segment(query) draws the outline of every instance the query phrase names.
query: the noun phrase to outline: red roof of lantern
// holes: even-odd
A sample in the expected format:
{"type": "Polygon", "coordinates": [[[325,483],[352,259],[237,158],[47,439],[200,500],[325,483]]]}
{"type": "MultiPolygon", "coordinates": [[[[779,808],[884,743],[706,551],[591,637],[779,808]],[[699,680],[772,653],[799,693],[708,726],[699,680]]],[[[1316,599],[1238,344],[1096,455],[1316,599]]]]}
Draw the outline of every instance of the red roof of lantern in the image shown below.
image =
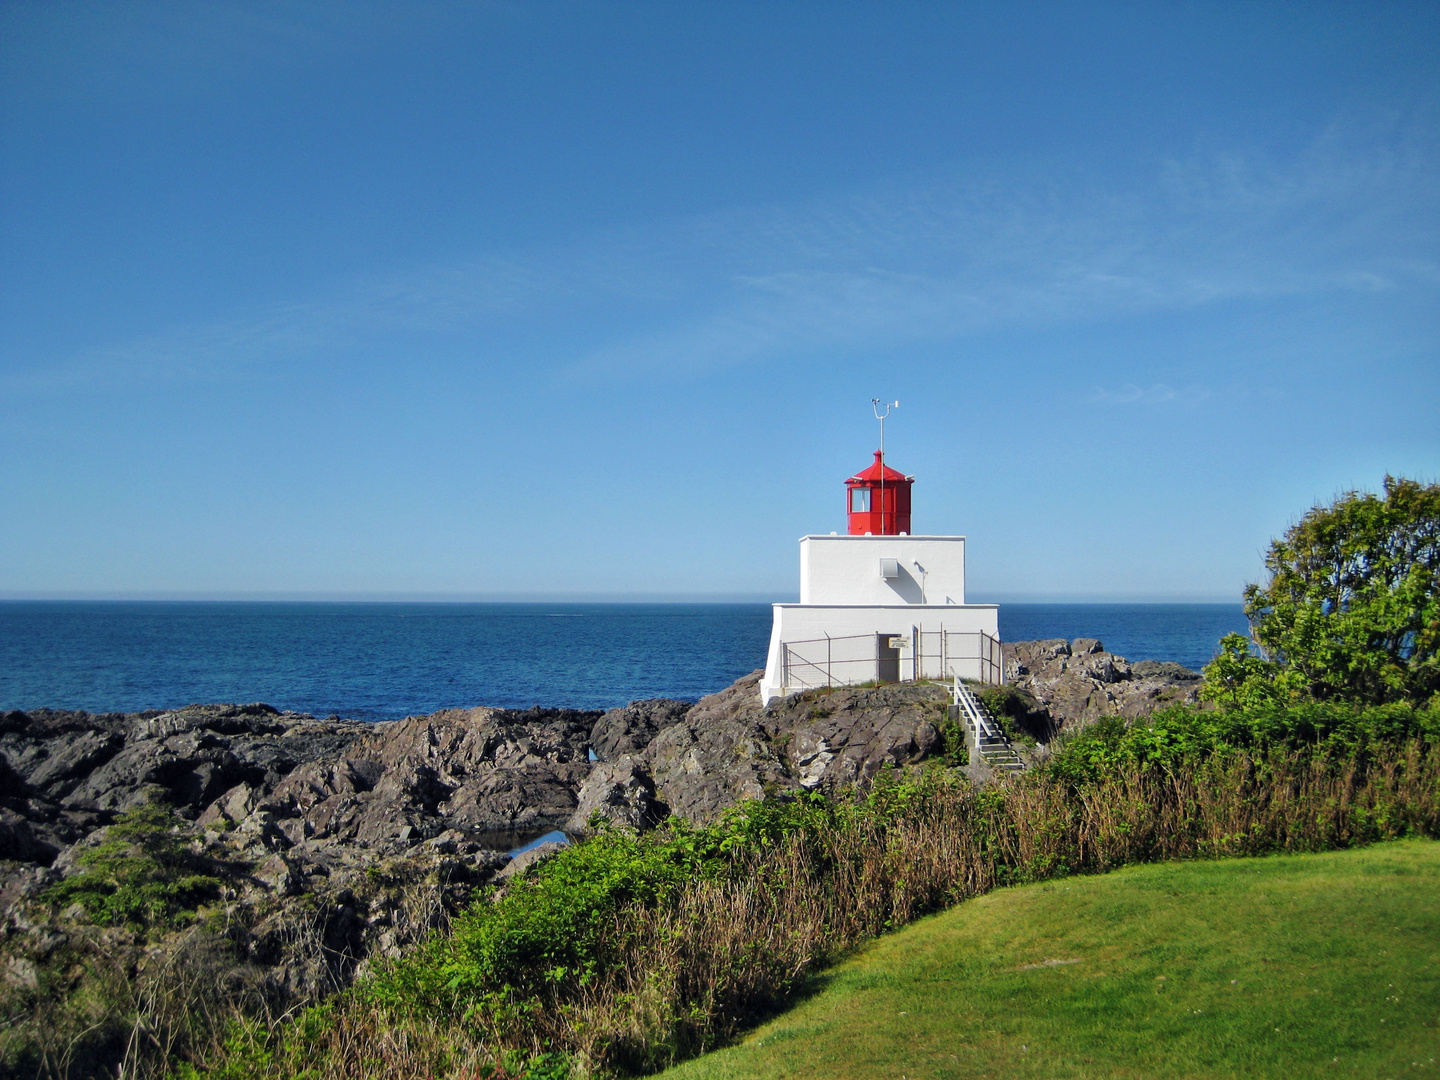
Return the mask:
{"type": "Polygon", "coordinates": [[[876,450],[874,454],[875,461],[870,467],[847,480],[847,484],[862,482],[878,482],[882,480],[887,483],[894,482],[902,482],[908,479],[905,475],[883,463],[881,451],[876,450]]]}

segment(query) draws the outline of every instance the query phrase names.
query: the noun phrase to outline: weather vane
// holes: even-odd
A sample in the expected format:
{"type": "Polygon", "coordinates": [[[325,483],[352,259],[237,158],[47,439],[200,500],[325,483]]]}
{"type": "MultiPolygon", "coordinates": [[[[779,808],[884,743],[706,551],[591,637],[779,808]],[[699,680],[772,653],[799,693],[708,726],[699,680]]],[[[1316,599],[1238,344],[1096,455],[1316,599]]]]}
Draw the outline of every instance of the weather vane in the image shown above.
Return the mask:
{"type": "Polygon", "coordinates": [[[898,400],[893,402],[883,402],[880,398],[872,399],[872,407],[875,417],[880,421],[880,477],[879,490],[880,512],[880,528],[883,535],[886,528],[886,513],[884,473],[885,427],[885,420],[888,416],[892,408],[898,409],[900,404],[898,400]]]}
{"type": "Polygon", "coordinates": [[[888,416],[892,408],[898,409],[900,405],[899,401],[889,402],[882,402],[881,398],[872,399],[872,407],[876,418],[880,421],[881,443],[880,449],[882,464],[884,459],[885,435],[885,420],[888,416]],[[882,404],[885,411],[881,412],[882,404]]]}

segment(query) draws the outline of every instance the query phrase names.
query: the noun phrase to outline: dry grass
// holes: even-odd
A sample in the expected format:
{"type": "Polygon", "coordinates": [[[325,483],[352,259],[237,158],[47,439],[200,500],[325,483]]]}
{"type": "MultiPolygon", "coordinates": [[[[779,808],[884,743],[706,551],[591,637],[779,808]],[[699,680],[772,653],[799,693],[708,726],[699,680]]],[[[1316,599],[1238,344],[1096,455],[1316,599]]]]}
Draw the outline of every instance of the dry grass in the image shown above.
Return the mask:
{"type": "Polygon", "coordinates": [[[1157,860],[1318,851],[1409,835],[1440,834],[1440,756],[1418,739],[1347,759],[1321,759],[1285,752],[1219,754],[1177,769],[1123,769],[1079,790],[1044,774],[1021,774],[980,789],[954,777],[931,776],[888,814],[836,812],[828,829],[793,833],[777,844],[740,855],[728,876],[691,880],[659,907],[630,906],[610,917],[602,952],[609,960],[586,980],[562,979],[542,998],[496,1002],[449,1013],[404,1011],[358,994],[343,995],[305,1030],[283,1026],[244,1053],[216,1045],[208,1057],[219,1074],[402,1079],[519,1075],[519,1060],[549,1051],[562,1053],[579,1076],[651,1071],[724,1043],[786,1002],[804,977],[870,938],[998,886],[1157,860]]]}
{"type": "MultiPolygon", "coordinates": [[[[332,910],[325,904],[272,904],[255,907],[231,905],[210,911],[202,923],[157,938],[131,927],[103,927],[54,918],[4,942],[0,953],[0,1080],[152,1080],[172,1070],[177,1061],[225,1052],[222,1040],[237,1031],[266,1032],[283,1030],[311,1004],[348,987],[358,957],[331,941],[332,910]],[[283,958],[282,968],[253,962],[246,955],[256,947],[268,956],[283,958]]],[[[442,881],[395,878],[385,906],[398,940],[412,943],[428,932],[444,933],[450,923],[442,881]]]]}

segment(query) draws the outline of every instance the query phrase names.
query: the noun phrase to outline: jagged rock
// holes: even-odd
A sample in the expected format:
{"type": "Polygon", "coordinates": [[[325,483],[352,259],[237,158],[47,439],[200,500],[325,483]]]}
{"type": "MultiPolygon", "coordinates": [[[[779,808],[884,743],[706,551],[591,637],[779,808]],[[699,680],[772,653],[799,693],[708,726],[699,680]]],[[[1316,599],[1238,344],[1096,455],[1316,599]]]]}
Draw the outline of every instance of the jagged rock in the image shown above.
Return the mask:
{"type": "Polygon", "coordinates": [[[786,746],[787,766],[803,787],[837,786],[871,778],[883,767],[914,764],[943,749],[940,729],[949,700],[949,689],[939,684],[897,684],[873,688],[840,688],[827,693],[794,695],[766,709],[766,722],[786,746]]]}
{"type": "Polygon", "coordinates": [[[24,730],[31,723],[30,714],[20,710],[8,710],[0,714],[0,734],[24,730]]]}
{"type": "Polygon", "coordinates": [[[627,755],[613,762],[598,762],[591,770],[577,797],[576,809],[564,826],[566,832],[575,835],[583,835],[589,831],[592,815],[599,814],[615,824],[638,829],[650,828],[667,814],[669,809],[657,800],[654,782],[635,759],[627,755]]]}
{"type": "Polygon", "coordinates": [[[614,761],[624,755],[641,753],[659,733],[684,718],[693,704],[668,698],[640,701],[634,701],[625,707],[608,710],[596,723],[591,733],[591,748],[600,762],[614,761]]]}
{"type": "Polygon", "coordinates": [[[48,841],[43,835],[37,836],[36,830],[28,819],[8,808],[0,807],[0,859],[49,865],[60,851],[60,845],[48,841]]]}
{"type": "Polygon", "coordinates": [[[1140,661],[1131,665],[1131,676],[1136,679],[1157,678],[1166,679],[1181,683],[1200,681],[1201,674],[1178,663],[1169,661],[1140,661]]]}
{"type": "Polygon", "coordinates": [[[758,702],[757,684],[762,673],[755,672],[717,694],[702,699],[684,718],[659,734],[642,756],[650,764],[659,794],[677,814],[705,822],[741,799],[759,797],[771,790],[840,785],[870,778],[883,766],[915,764],[941,749],[940,727],[948,700],[948,690],[942,685],[900,684],[875,688],[841,688],[825,692],[796,694],[763,708],[758,702]]]}
{"type": "Polygon", "coordinates": [[[208,827],[214,825],[229,825],[246,820],[258,806],[257,790],[250,783],[242,782],[223,794],[200,814],[196,822],[200,827],[208,827]]]}
{"type": "Polygon", "coordinates": [[[108,762],[123,746],[125,738],[117,731],[94,730],[79,732],[61,740],[48,740],[37,754],[18,754],[10,758],[10,763],[30,788],[61,799],[78,784],[88,779],[92,771],[108,762]]]}
{"type": "Polygon", "coordinates": [[[1085,638],[1069,642],[1059,639],[1004,644],[1003,649],[1011,685],[1032,695],[1048,714],[1051,730],[1071,730],[1105,716],[1136,716],[1166,705],[1198,702],[1199,674],[1176,663],[1142,662],[1132,665],[1125,658],[1106,652],[1101,641],[1085,638]]]}
{"type": "Polygon", "coordinates": [[[677,814],[701,822],[709,821],[727,807],[745,799],[763,797],[767,790],[790,786],[791,775],[779,749],[772,743],[769,731],[759,722],[763,710],[758,704],[758,682],[762,672],[755,672],[721,692],[704,698],[679,721],[662,731],[645,751],[659,795],[677,814]]]}
{"type": "Polygon", "coordinates": [[[95,947],[107,968],[147,971],[167,949],[196,950],[194,962],[213,965],[224,986],[246,987],[283,1010],[345,987],[370,957],[394,956],[452,918],[510,859],[477,839],[476,830],[451,827],[447,814],[489,832],[504,829],[507,848],[569,818],[589,764],[585,750],[598,712],[477,710],[390,726],[316,720],[260,706],[199,706],[168,712],[98,716],[42,710],[3,716],[0,733],[0,975],[24,983],[27,970],[54,952],[66,972],[84,970],[95,947]],[[45,889],[81,869],[78,856],[102,841],[118,810],[159,797],[194,819],[191,848],[222,883],[223,937],[197,926],[149,945],[122,928],[94,927],[81,904],[59,911],[42,900],[45,889]]]}
{"type": "Polygon", "coordinates": [[[128,809],[146,801],[149,789],[161,789],[176,808],[198,810],[241,778],[241,765],[216,734],[202,730],[192,730],[162,738],[142,737],[125,740],[125,745],[76,784],[62,800],[63,805],[116,811],[128,809]]]}
{"type": "Polygon", "coordinates": [[[544,768],[525,770],[497,768],[480,774],[457,789],[443,811],[446,821],[479,842],[509,846],[523,842],[530,836],[561,827],[574,811],[576,804],[575,790],[582,772],[560,772],[544,768]]]}
{"type": "Polygon", "coordinates": [[[599,713],[570,710],[476,710],[446,710],[427,717],[410,717],[358,740],[336,760],[311,762],[298,768],[278,784],[263,804],[284,831],[287,821],[302,822],[304,837],[376,844],[396,843],[457,830],[469,840],[490,847],[510,846],[563,824],[575,810],[577,790],[590,770],[587,752],[590,732],[599,713]]]}
{"type": "Polygon", "coordinates": [[[546,841],[517,855],[496,873],[496,877],[503,880],[511,878],[552,857],[568,845],[559,841],[546,841]]]}
{"type": "Polygon", "coordinates": [[[303,891],[305,878],[296,865],[280,854],[272,854],[256,867],[252,876],[259,882],[273,892],[288,895],[294,895],[303,891]]]}

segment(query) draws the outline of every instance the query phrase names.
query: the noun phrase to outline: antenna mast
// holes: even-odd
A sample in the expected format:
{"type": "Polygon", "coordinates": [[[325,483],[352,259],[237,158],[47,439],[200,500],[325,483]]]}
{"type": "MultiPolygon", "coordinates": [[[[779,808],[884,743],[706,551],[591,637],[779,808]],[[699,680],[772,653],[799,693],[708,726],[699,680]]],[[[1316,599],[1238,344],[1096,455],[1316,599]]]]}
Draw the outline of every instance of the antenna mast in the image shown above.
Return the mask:
{"type": "Polygon", "coordinates": [[[880,398],[872,399],[872,409],[875,416],[880,421],[880,465],[880,486],[879,490],[880,502],[880,528],[881,534],[885,534],[884,468],[885,432],[885,420],[893,407],[897,409],[900,405],[899,401],[889,402],[883,402],[880,398]],[[884,412],[880,411],[883,403],[884,412]]]}

